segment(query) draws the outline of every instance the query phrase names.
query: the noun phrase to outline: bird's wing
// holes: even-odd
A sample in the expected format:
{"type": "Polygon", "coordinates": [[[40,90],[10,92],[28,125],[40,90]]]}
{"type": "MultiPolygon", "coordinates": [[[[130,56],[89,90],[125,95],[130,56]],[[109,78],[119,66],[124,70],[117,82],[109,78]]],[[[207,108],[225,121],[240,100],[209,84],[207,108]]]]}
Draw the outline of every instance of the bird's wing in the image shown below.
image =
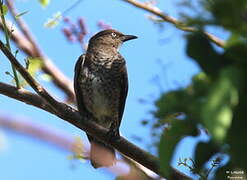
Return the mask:
{"type": "Polygon", "coordinates": [[[119,109],[119,125],[120,125],[122,118],[124,110],[126,99],[128,91],[128,79],[126,66],[124,65],[121,70],[121,74],[120,87],[121,91],[120,94],[119,109]]]}
{"type": "Polygon", "coordinates": [[[79,74],[81,73],[85,60],[85,56],[84,54],[80,56],[77,61],[75,67],[74,74],[75,72],[74,79],[74,89],[76,97],[78,111],[81,113],[86,112],[86,109],[84,105],[83,98],[79,82],[79,74]]]}

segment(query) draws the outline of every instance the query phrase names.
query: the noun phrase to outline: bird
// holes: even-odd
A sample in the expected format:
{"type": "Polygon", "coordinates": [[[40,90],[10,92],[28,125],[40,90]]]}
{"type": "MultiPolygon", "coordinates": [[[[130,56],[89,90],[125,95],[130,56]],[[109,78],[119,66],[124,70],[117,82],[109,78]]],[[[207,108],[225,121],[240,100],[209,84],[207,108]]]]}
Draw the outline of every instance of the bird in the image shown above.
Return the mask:
{"type": "MultiPolygon", "coordinates": [[[[90,38],[86,52],[87,53],[81,55],[78,59],[75,66],[74,87],[78,111],[83,116],[87,115],[91,117],[91,119],[100,125],[108,129],[108,135],[111,140],[117,140],[120,138],[119,129],[125,107],[125,103],[128,91],[128,78],[125,58],[119,53],[119,49],[124,42],[137,38],[137,36],[131,35],[126,35],[114,29],[108,29],[99,32],[90,38]]],[[[94,168],[110,166],[114,165],[116,161],[115,152],[114,148],[109,145],[98,140],[87,134],[89,140],[91,144],[90,157],[91,163],[94,168]]]]}

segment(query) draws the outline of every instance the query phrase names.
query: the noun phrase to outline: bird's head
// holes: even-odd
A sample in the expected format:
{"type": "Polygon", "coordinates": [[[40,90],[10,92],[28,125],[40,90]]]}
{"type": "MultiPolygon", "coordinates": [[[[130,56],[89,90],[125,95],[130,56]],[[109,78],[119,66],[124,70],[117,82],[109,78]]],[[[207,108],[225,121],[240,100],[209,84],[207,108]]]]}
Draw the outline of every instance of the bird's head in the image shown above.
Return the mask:
{"type": "Polygon", "coordinates": [[[137,37],[133,35],[125,35],[122,33],[112,29],[108,29],[110,30],[104,30],[99,32],[92,37],[89,41],[89,47],[87,48],[97,48],[110,49],[114,49],[118,51],[118,50],[124,42],[128,41],[129,40],[136,39],[137,37]]]}

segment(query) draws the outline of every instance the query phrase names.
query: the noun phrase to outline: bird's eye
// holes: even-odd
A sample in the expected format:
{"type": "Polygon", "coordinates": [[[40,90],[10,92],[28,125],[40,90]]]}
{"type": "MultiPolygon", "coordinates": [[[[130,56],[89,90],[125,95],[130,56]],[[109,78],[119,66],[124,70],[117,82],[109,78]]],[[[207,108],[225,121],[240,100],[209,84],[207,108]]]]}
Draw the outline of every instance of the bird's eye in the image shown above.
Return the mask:
{"type": "Polygon", "coordinates": [[[114,37],[118,36],[116,34],[116,33],[113,32],[111,35],[114,37]]]}

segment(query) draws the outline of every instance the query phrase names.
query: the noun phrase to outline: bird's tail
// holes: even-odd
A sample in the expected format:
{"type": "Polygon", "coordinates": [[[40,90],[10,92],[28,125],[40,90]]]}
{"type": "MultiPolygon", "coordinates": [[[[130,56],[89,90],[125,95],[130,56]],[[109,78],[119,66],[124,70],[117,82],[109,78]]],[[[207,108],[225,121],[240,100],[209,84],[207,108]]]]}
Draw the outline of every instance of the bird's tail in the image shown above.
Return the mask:
{"type": "Polygon", "coordinates": [[[92,166],[95,168],[104,167],[108,167],[114,165],[116,162],[115,154],[115,150],[111,147],[108,145],[103,143],[96,140],[90,136],[88,134],[88,138],[91,144],[90,157],[92,166]]]}

